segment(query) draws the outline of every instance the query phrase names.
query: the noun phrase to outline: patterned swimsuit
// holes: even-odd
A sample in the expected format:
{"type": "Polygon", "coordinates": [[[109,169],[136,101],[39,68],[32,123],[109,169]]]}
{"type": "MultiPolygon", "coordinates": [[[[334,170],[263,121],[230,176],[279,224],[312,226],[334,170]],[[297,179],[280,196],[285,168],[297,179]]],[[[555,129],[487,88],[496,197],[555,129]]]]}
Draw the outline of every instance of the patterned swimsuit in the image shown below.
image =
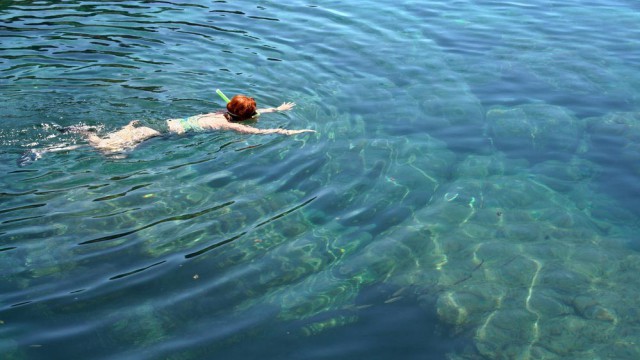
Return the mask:
{"type": "Polygon", "coordinates": [[[185,118],[179,120],[179,124],[181,125],[185,132],[189,132],[192,131],[196,132],[205,130],[198,124],[198,120],[201,118],[198,116],[194,116],[185,118]]]}

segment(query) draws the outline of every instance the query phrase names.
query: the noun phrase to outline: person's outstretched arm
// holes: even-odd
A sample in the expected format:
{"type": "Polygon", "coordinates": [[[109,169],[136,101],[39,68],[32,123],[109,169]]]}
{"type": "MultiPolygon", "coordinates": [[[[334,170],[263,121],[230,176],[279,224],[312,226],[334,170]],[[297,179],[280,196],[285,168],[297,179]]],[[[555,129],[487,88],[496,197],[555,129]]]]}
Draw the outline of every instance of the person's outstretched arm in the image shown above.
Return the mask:
{"type": "Polygon", "coordinates": [[[271,108],[259,109],[256,111],[262,114],[279,111],[286,111],[292,109],[296,104],[292,102],[284,102],[283,104],[275,108],[271,108]]]}
{"type": "Polygon", "coordinates": [[[315,132],[315,130],[305,129],[299,130],[275,129],[260,129],[245,125],[237,123],[232,123],[230,122],[225,124],[224,128],[229,130],[233,130],[238,132],[250,134],[274,134],[293,135],[301,133],[310,132],[315,132]]]}

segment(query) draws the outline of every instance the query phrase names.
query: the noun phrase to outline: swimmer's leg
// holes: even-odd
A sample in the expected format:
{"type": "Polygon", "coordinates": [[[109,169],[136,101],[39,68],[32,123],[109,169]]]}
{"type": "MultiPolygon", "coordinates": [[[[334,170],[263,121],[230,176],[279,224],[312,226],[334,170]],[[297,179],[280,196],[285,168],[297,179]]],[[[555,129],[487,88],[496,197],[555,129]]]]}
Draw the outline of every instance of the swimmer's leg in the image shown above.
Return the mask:
{"type": "Polygon", "coordinates": [[[97,128],[92,126],[84,125],[70,125],[72,126],[61,127],[57,127],[55,128],[58,132],[63,133],[83,133],[88,132],[95,133],[97,132],[97,128]]]}
{"type": "Polygon", "coordinates": [[[97,148],[99,143],[102,139],[96,134],[97,130],[95,127],[84,125],[71,125],[73,126],[61,127],[56,128],[56,130],[62,133],[73,133],[82,135],[88,141],[90,145],[97,148]]]}
{"type": "Polygon", "coordinates": [[[103,136],[98,136],[94,128],[86,126],[76,126],[67,128],[67,131],[73,132],[81,135],[87,140],[88,144],[106,154],[109,154],[133,149],[141,142],[153,137],[161,136],[161,133],[151,128],[142,125],[139,120],[133,120],[118,130],[107,134],[103,136]]]}
{"type": "Polygon", "coordinates": [[[82,147],[84,145],[68,145],[70,146],[55,147],[47,149],[46,150],[45,152],[53,152],[66,151],[75,150],[82,147]]]}
{"type": "Polygon", "coordinates": [[[20,167],[26,166],[34,162],[43,157],[44,153],[54,152],[75,150],[83,146],[81,145],[71,145],[69,146],[65,145],[60,146],[41,149],[30,149],[24,152],[17,161],[17,165],[20,167]]]}

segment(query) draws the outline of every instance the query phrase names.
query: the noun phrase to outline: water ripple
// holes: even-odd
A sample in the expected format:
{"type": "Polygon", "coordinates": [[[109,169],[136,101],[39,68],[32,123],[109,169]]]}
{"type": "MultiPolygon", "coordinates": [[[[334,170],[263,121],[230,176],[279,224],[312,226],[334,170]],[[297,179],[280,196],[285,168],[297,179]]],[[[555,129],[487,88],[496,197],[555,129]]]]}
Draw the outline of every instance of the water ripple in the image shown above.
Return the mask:
{"type": "Polygon", "coordinates": [[[213,211],[218,210],[231,205],[235,203],[234,200],[226,203],[209,208],[198,212],[181,215],[167,218],[159,220],[143,226],[137,228],[133,230],[89,240],[80,243],[77,245],[85,245],[100,242],[112,240],[126,236],[152,227],[162,223],[168,222],[190,220],[206,214],[213,211]]]}
{"type": "Polygon", "coordinates": [[[46,203],[38,203],[40,204],[36,204],[26,205],[22,206],[8,209],[0,209],[0,214],[9,212],[27,209],[37,208],[39,207],[46,206],[46,203]]]}
{"type": "Polygon", "coordinates": [[[116,275],[108,279],[111,280],[115,280],[119,279],[139,273],[162,264],[166,263],[166,261],[161,261],[156,263],[137,269],[124,273],[116,275]]]}

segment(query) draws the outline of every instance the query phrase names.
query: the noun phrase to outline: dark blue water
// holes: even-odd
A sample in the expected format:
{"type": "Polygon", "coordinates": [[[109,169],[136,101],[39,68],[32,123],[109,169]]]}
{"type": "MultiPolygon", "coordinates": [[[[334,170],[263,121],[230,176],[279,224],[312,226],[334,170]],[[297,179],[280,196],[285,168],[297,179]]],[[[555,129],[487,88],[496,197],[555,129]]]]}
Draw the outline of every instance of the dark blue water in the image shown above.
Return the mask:
{"type": "Polygon", "coordinates": [[[637,359],[640,355],[640,318],[636,301],[640,288],[639,198],[640,194],[640,7],[635,1],[539,1],[526,3],[483,1],[425,2],[261,2],[0,1],[0,357],[4,359],[361,359],[637,359]],[[89,125],[104,134],[139,118],[151,123],[217,110],[223,106],[214,89],[230,94],[247,93],[265,107],[292,100],[298,104],[290,113],[265,114],[254,126],[264,128],[314,129],[318,132],[289,137],[218,132],[154,138],[125,156],[109,157],[91,149],[78,134],[57,132],[57,127],[89,125]],[[31,162],[19,162],[22,153],[55,149],[78,144],[78,150],[50,151],[31,162]]]}

